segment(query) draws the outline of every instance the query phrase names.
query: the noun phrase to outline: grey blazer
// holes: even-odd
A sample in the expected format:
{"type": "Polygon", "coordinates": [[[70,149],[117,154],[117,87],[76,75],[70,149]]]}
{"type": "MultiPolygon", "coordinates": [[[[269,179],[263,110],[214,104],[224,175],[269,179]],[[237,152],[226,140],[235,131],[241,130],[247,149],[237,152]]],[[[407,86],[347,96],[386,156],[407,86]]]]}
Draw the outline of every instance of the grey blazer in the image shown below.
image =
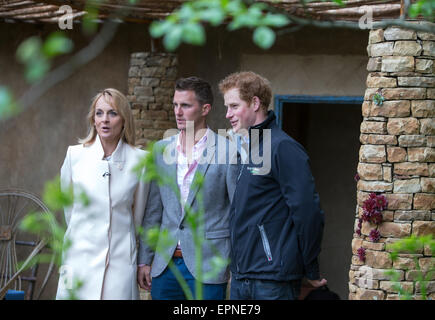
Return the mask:
{"type": "MultiPolygon", "coordinates": [[[[212,270],[212,259],[217,253],[226,260],[230,258],[230,248],[229,215],[231,201],[234,193],[238,170],[236,164],[232,164],[237,153],[231,142],[210,130],[207,137],[207,153],[203,161],[199,162],[197,169],[204,176],[204,180],[202,192],[204,212],[205,242],[202,249],[202,271],[204,275],[212,270]]],[[[197,279],[197,273],[195,265],[195,253],[192,230],[182,210],[177,196],[169,186],[164,185],[160,186],[154,181],[150,185],[150,189],[142,225],[145,230],[153,226],[158,226],[161,230],[168,230],[172,240],[169,246],[164,250],[165,254],[158,254],[163,250],[161,241],[158,242],[156,253],[141,239],[139,249],[138,264],[144,264],[151,265],[151,277],[158,277],[166,268],[179,240],[181,247],[184,261],[192,275],[197,279]]],[[[177,186],[176,165],[177,153],[176,149],[177,135],[160,141],[156,144],[164,147],[172,162],[164,161],[164,156],[159,153],[156,160],[157,168],[169,176],[172,182],[177,186]]],[[[216,275],[203,279],[203,283],[215,284],[227,282],[229,278],[229,268],[225,267],[216,275]]],[[[191,205],[193,210],[198,210],[198,188],[191,188],[186,202],[191,205]]]]}

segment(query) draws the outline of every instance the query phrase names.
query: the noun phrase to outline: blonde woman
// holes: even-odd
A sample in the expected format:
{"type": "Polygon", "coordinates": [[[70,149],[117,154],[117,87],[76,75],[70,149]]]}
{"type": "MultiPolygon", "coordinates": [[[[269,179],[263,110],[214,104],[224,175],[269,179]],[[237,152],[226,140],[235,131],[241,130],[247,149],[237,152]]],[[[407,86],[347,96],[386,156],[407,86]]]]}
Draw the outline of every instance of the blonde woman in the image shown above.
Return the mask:
{"type": "Polygon", "coordinates": [[[65,238],[71,240],[71,245],[64,253],[56,299],[67,299],[77,280],[82,281],[82,286],[75,292],[78,299],[138,299],[138,289],[136,281],[136,242],[135,225],[141,225],[148,189],[148,185],[141,181],[132,170],[141,157],[145,156],[145,151],[135,148],[135,134],[134,123],[129,104],[125,96],[116,89],[106,89],[94,96],[88,116],[89,132],[87,137],[79,141],[79,145],[69,146],[61,171],[61,185],[64,190],[71,186],[76,196],[84,191],[90,200],[87,207],[77,199],[72,206],[65,209],[65,218],[67,226],[65,238]]]}

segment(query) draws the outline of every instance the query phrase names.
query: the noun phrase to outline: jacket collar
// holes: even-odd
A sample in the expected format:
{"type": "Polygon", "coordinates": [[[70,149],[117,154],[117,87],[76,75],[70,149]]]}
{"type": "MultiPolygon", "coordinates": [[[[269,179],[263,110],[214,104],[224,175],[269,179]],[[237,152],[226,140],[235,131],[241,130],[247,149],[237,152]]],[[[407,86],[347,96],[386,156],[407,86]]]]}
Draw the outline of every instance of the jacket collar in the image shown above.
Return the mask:
{"type": "Polygon", "coordinates": [[[277,127],[276,121],[276,117],[274,111],[270,110],[269,109],[266,120],[261,123],[256,125],[249,128],[249,149],[250,151],[252,147],[251,130],[254,129],[259,131],[259,138],[258,142],[261,142],[263,137],[263,130],[266,129],[271,129],[277,127]]]}
{"type": "Polygon", "coordinates": [[[267,114],[267,116],[266,120],[261,123],[254,126],[251,126],[249,129],[249,133],[250,133],[252,129],[261,129],[272,128],[276,126],[276,121],[275,123],[276,117],[274,111],[270,110],[269,110],[267,114]]]}
{"type": "MultiPolygon", "coordinates": [[[[117,146],[111,157],[109,161],[114,162],[112,163],[117,163],[119,167],[119,169],[122,169],[123,164],[125,161],[125,143],[121,137],[118,142],[117,146]]],[[[93,153],[98,160],[103,160],[104,156],[104,150],[99,136],[97,135],[93,144],[89,147],[91,152],[93,153]]]]}

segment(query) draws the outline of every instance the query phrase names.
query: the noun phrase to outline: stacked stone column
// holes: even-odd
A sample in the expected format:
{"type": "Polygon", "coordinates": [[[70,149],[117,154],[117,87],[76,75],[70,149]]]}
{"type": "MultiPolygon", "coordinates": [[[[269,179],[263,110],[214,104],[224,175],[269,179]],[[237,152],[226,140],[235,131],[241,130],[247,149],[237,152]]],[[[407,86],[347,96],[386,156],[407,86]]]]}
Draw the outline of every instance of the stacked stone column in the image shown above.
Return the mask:
{"type": "MultiPolygon", "coordinates": [[[[412,292],[417,300],[421,297],[420,287],[412,282],[416,278],[417,270],[413,257],[417,257],[423,272],[434,267],[434,259],[430,250],[426,248],[415,254],[400,254],[396,262],[391,260],[387,245],[404,237],[431,234],[435,237],[435,80],[435,34],[407,30],[391,27],[384,30],[372,30],[369,37],[368,54],[369,54],[367,88],[362,108],[363,120],[361,126],[359,162],[358,166],[357,203],[355,230],[352,243],[353,254],[349,276],[349,299],[372,299],[379,300],[400,298],[389,277],[384,272],[391,268],[398,270],[402,287],[412,292]],[[378,230],[381,236],[378,242],[369,241],[369,232],[376,227],[367,222],[362,223],[361,234],[356,233],[359,218],[363,215],[362,205],[371,192],[381,193],[388,199],[388,207],[383,213],[383,221],[378,230]],[[365,248],[365,261],[360,260],[357,252],[360,247],[365,248]],[[374,98],[376,93],[384,99],[382,105],[375,105],[374,98]]],[[[428,284],[428,295],[433,299],[435,295],[435,272],[428,284]]]]}
{"type": "Polygon", "coordinates": [[[131,55],[130,65],[128,77],[128,99],[131,104],[135,121],[136,135],[136,144],[145,147],[151,141],[161,140],[166,130],[176,128],[175,119],[172,106],[172,99],[175,81],[177,76],[177,58],[176,54],[162,53],[139,52],[131,55]]]}

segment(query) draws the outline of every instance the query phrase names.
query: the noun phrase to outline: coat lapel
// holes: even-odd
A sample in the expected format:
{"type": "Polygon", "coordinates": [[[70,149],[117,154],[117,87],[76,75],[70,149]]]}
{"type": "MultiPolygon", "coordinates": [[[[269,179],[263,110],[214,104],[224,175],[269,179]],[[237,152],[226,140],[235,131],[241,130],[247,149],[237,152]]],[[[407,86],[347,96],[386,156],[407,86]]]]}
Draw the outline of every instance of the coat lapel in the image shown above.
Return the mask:
{"type": "Polygon", "coordinates": [[[112,159],[111,159],[114,165],[120,170],[122,170],[124,166],[125,160],[125,144],[122,139],[120,139],[116,148],[112,155],[112,159]]]}
{"type": "MultiPolygon", "coordinates": [[[[203,152],[207,152],[205,159],[207,161],[200,161],[203,163],[199,163],[196,170],[195,175],[198,173],[205,177],[205,175],[213,158],[215,154],[216,142],[216,134],[209,128],[207,132],[207,137],[206,148],[203,152]]],[[[198,193],[198,186],[192,184],[186,201],[186,205],[192,206],[193,201],[198,193]]],[[[183,216],[184,219],[185,212],[183,216]]]]}
{"type": "MultiPolygon", "coordinates": [[[[177,169],[176,160],[178,156],[178,152],[176,147],[178,134],[171,140],[171,141],[164,146],[165,149],[169,147],[169,150],[174,150],[175,154],[174,153],[175,158],[171,156],[170,163],[166,162],[162,154],[159,162],[159,166],[162,171],[162,174],[168,177],[169,183],[173,186],[179,191],[177,181],[177,169]],[[175,159],[173,162],[172,159],[175,159]]],[[[166,190],[168,190],[168,194],[166,196],[170,198],[163,201],[167,201],[171,203],[178,203],[177,209],[179,217],[181,214],[181,207],[180,202],[171,186],[168,185],[166,190]]]]}
{"type": "Polygon", "coordinates": [[[89,150],[92,155],[92,156],[94,159],[103,160],[104,155],[104,151],[100,140],[100,137],[97,135],[93,144],[89,146],[89,150]]]}

